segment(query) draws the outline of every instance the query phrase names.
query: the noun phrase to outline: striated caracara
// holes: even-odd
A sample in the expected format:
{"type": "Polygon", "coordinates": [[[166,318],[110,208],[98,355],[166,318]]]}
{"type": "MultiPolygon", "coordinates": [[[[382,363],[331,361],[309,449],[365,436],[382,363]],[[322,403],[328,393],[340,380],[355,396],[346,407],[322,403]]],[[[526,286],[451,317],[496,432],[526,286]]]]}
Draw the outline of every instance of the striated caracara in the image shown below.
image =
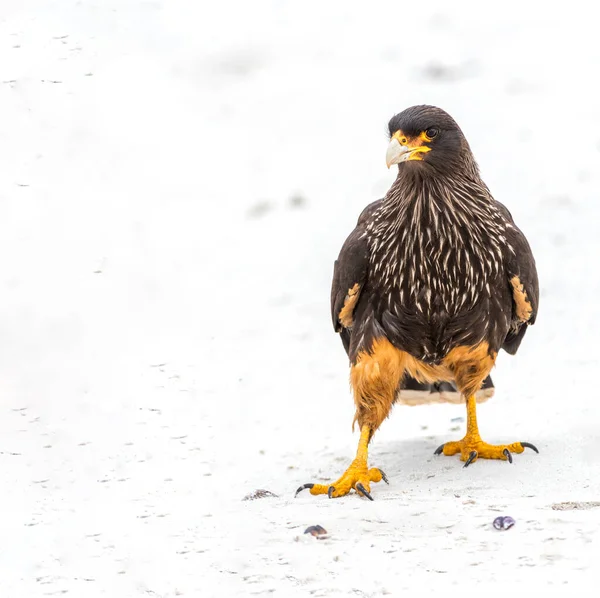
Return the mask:
{"type": "Polygon", "coordinates": [[[352,489],[372,500],[369,483],[387,480],[381,469],[367,467],[368,443],[396,401],[411,404],[464,400],[467,408],[467,429],[464,439],[439,446],[435,454],[460,455],[466,466],[479,458],[512,460],[512,453],[522,453],[526,446],[538,452],[532,444],[521,442],[497,446],[484,443],[479,434],[476,417],[476,403],[493,395],[493,384],[489,376],[500,348],[515,355],[529,325],[536,321],[539,291],[535,262],[527,239],[516,226],[507,208],[492,197],[480,174],[469,145],[457,123],[442,109],[426,105],[410,107],[392,118],[389,124],[390,142],[386,154],[387,166],[398,164],[398,176],[384,198],[367,206],[344,244],[334,267],[331,301],[334,328],[339,333],[350,360],[350,376],[356,408],[355,419],[361,430],[356,457],[342,477],[330,484],[305,484],[312,494],[328,494],[330,498],[346,495],[352,489]]]}

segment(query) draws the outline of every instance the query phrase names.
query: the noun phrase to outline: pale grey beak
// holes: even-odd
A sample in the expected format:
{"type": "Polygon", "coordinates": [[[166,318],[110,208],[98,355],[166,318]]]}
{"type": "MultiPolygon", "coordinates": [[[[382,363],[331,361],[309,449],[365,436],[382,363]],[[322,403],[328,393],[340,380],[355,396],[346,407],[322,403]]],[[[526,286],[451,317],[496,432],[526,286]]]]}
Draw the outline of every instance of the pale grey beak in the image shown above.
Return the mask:
{"type": "Polygon", "coordinates": [[[396,138],[392,138],[392,139],[387,149],[386,156],[386,162],[388,169],[394,164],[398,164],[407,160],[409,157],[412,150],[407,147],[400,144],[396,138]]]}

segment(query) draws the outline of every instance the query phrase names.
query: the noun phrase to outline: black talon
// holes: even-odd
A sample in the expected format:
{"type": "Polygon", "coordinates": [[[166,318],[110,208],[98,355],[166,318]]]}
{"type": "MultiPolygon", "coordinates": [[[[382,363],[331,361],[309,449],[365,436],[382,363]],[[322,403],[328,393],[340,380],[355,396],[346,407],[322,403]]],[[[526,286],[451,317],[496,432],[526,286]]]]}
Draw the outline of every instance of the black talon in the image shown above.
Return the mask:
{"type": "Polygon", "coordinates": [[[380,473],[384,482],[389,485],[389,481],[387,476],[384,472],[383,470],[379,469],[378,470],[380,473]]]}
{"type": "Polygon", "coordinates": [[[539,449],[538,451],[537,447],[530,443],[526,442],[520,442],[521,446],[525,448],[530,448],[539,454],[539,449]]]}
{"type": "Polygon", "coordinates": [[[333,493],[335,490],[334,486],[330,486],[328,489],[328,496],[331,500],[333,493]]]}
{"type": "Polygon", "coordinates": [[[443,444],[437,448],[434,452],[434,455],[440,455],[443,451],[445,444],[443,444]]]}
{"type": "Polygon", "coordinates": [[[478,455],[477,451],[473,450],[475,451],[471,451],[467,460],[465,463],[464,467],[466,468],[467,467],[476,459],[478,455]]]}
{"type": "Polygon", "coordinates": [[[314,485],[313,483],[307,483],[298,488],[296,492],[295,497],[303,490],[306,489],[311,489],[315,486],[314,485]]]}
{"type": "Polygon", "coordinates": [[[506,447],[503,451],[503,453],[506,457],[510,464],[511,463],[513,462],[512,456],[510,452],[506,447]]]}
{"type": "Polygon", "coordinates": [[[363,484],[359,482],[355,486],[356,490],[372,501],[374,500],[368,491],[364,488],[363,484]]]}

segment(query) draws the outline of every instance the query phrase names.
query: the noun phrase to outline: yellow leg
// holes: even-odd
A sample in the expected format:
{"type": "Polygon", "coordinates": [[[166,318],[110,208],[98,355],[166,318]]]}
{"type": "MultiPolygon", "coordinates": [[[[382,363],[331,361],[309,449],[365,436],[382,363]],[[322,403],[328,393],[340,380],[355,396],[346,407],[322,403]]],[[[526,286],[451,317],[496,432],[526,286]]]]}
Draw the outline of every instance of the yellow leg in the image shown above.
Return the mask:
{"type": "Polygon", "coordinates": [[[465,467],[479,458],[507,460],[512,463],[512,453],[521,454],[526,447],[533,449],[536,453],[539,452],[535,446],[526,442],[519,442],[503,445],[491,445],[482,441],[478,429],[476,413],[476,400],[474,395],[467,397],[467,430],[464,438],[459,441],[445,443],[436,450],[435,454],[442,454],[450,456],[460,453],[462,461],[465,461],[465,467]]]}
{"type": "Polygon", "coordinates": [[[379,482],[383,479],[387,484],[387,478],[383,472],[377,468],[368,469],[367,461],[368,453],[368,445],[371,434],[371,428],[367,425],[361,426],[361,433],[356,456],[346,471],[337,481],[330,485],[314,484],[306,484],[302,486],[297,490],[296,495],[301,491],[309,488],[312,495],[328,494],[329,498],[335,498],[348,494],[353,487],[357,492],[362,494],[371,500],[373,500],[370,493],[370,482],[379,482]]]}

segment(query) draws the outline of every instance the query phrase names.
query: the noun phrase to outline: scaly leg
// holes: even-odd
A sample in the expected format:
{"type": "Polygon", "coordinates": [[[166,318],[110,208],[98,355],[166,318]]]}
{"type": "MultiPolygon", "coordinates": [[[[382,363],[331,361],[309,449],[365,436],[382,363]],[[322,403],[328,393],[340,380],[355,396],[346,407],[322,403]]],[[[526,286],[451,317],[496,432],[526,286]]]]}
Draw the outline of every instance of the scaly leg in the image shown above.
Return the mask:
{"type": "Polygon", "coordinates": [[[525,442],[520,442],[504,445],[491,445],[483,442],[480,436],[477,423],[476,410],[476,400],[474,395],[467,397],[467,429],[465,437],[461,441],[447,442],[436,449],[435,454],[438,455],[442,453],[447,456],[451,456],[460,453],[462,461],[466,461],[464,467],[466,467],[479,458],[492,459],[499,459],[506,460],[512,463],[512,453],[521,454],[525,448],[530,448],[539,454],[538,449],[532,444],[525,442]]]}
{"type": "Polygon", "coordinates": [[[356,456],[346,471],[337,481],[330,485],[312,484],[313,483],[305,484],[297,490],[296,495],[304,489],[310,489],[310,493],[314,495],[324,494],[328,494],[329,498],[335,498],[348,494],[353,487],[357,493],[362,494],[369,499],[373,500],[370,491],[370,482],[379,482],[383,479],[388,484],[387,478],[383,471],[377,468],[368,469],[367,461],[368,453],[368,445],[371,434],[371,428],[367,425],[361,426],[361,433],[356,456]]]}
{"type": "Polygon", "coordinates": [[[300,487],[296,493],[309,488],[312,495],[327,494],[330,498],[343,496],[349,493],[352,488],[357,492],[372,500],[370,493],[370,483],[384,480],[387,484],[387,478],[381,470],[376,468],[369,469],[367,464],[368,444],[373,434],[389,414],[395,399],[404,371],[407,358],[406,354],[398,350],[383,336],[373,341],[370,351],[361,350],[351,368],[350,376],[356,409],[355,420],[358,424],[361,432],[356,457],[342,477],[331,485],[307,484],[300,487]]]}

